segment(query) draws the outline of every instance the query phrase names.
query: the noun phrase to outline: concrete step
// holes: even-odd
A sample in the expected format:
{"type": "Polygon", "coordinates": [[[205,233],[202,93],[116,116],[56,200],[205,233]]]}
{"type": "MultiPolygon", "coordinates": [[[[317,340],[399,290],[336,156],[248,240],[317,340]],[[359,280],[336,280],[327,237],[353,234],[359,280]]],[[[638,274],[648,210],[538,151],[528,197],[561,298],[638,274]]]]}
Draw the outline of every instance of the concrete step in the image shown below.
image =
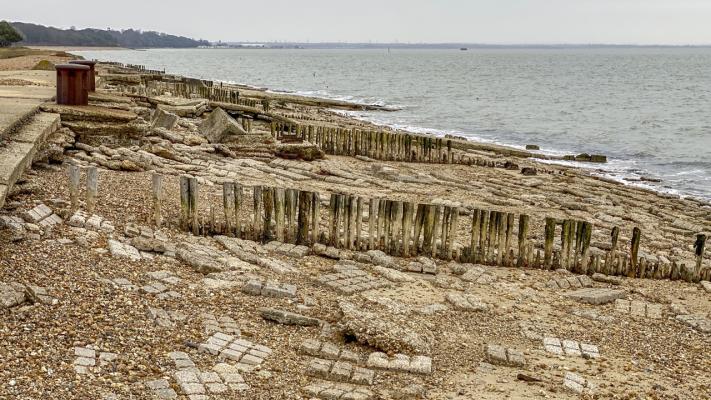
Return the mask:
{"type": "Polygon", "coordinates": [[[0,209],[4,204],[5,200],[12,187],[25,170],[31,166],[34,156],[49,134],[57,130],[60,124],[60,114],[42,113],[37,113],[28,118],[24,115],[20,126],[13,129],[0,145],[0,209]]]}
{"type": "Polygon", "coordinates": [[[25,99],[14,99],[0,98],[0,141],[6,139],[26,121],[39,111],[39,102],[35,100],[25,99]]]}

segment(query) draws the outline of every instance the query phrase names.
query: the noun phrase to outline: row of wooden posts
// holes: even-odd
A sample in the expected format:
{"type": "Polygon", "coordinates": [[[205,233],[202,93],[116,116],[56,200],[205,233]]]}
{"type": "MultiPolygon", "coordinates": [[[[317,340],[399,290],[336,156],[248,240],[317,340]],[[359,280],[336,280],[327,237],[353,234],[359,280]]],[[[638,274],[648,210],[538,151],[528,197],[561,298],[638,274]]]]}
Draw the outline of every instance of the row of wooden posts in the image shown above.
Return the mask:
{"type": "MultiPolygon", "coordinates": [[[[235,181],[223,184],[223,217],[218,218],[214,209],[210,208],[209,218],[198,215],[198,183],[196,177],[180,176],[181,204],[180,224],[182,229],[197,235],[223,234],[265,242],[273,240],[309,246],[317,243],[354,251],[377,249],[394,256],[409,257],[423,255],[441,259],[500,266],[512,266],[548,269],[562,268],[581,274],[601,273],[632,277],[697,281],[711,278],[711,268],[702,266],[706,235],[698,234],[695,246],[696,265],[653,263],[638,255],[643,232],[635,226],[629,245],[619,243],[619,227],[612,228],[610,250],[602,254],[593,254],[590,249],[593,224],[586,221],[546,218],[542,246],[537,246],[530,238],[530,216],[491,210],[474,209],[465,225],[467,236],[460,239],[468,245],[457,246],[462,216],[460,206],[425,204],[379,198],[367,198],[341,193],[332,193],[324,211],[319,193],[294,189],[257,186],[251,188],[251,198],[247,197],[250,191],[235,181]]],[[[156,214],[160,213],[160,200],[156,204],[156,214]]]]}
{"type": "MultiPolygon", "coordinates": [[[[225,182],[222,187],[223,217],[218,219],[215,208],[210,207],[209,219],[200,214],[198,204],[199,183],[195,176],[180,176],[180,228],[196,235],[222,234],[265,242],[274,240],[308,246],[319,243],[342,249],[361,251],[377,249],[394,256],[409,257],[423,255],[441,259],[489,265],[527,267],[547,269],[561,268],[583,274],[600,273],[641,278],[682,280],[694,282],[711,279],[711,268],[703,265],[707,235],[698,233],[694,245],[695,265],[651,262],[638,255],[643,232],[637,227],[633,228],[629,245],[619,243],[620,227],[612,228],[609,250],[603,254],[591,254],[590,248],[593,224],[586,221],[567,219],[545,218],[543,246],[536,246],[530,238],[530,215],[491,210],[475,209],[464,226],[467,236],[461,239],[468,244],[462,247],[455,246],[460,230],[460,206],[425,204],[379,198],[367,198],[341,193],[330,193],[327,210],[323,211],[320,193],[287,188],[257,186],[251,187],[251,199],[247,198],[249,190],[237,182],[225,182]],[[555,243],[558,238],[560,245],[556,248],[555,243]],[[327,217],[324,225],[322,215],[327,217]]],[[[163,176],[155,173],[152,177],[153,223],[159,227],[163,225],[163,176]]],[[[98,169],[91,166],[86,168],[86,211],[91,215],[95,211],[98,188],[98,169]]],[[[71,214],[79,209],[80,178],[81,168],[70,164],[68,170],[71,214]]]]}
{"type": "Polygon", "coordinates": [[[366,156],[374,159],[400,161],[441,163],[453,163],[455,154],[452,149],[452,140],[428,136],[422,136],[401,132],[377,131],[339,128],[313,125],[290,125],[273,122],[271,126],[271,133],[276,139],[280,140],[287,136],[293,136],[313,143],[327,154],[351,156],[366,156]]]}
{"type": "Polygon", "coordinates": [[[146,89],[151,92],[161,94],[169,91],[174,97],[192,98],[197,97],[206,99],[210,101],[221,102],[246,106],[255,108],[261,105],[264,106],[264,101],[248,98],[241,97],[239,90],[232,88],[223,86],[222,84],[215,84],[211,81],[207,81],[196,79],[189,79],[185,78],[178,82],[169,82],[152,79],[145,82],[146,89]],[[210,82],[209,86],[206,82],[210,82]]]}

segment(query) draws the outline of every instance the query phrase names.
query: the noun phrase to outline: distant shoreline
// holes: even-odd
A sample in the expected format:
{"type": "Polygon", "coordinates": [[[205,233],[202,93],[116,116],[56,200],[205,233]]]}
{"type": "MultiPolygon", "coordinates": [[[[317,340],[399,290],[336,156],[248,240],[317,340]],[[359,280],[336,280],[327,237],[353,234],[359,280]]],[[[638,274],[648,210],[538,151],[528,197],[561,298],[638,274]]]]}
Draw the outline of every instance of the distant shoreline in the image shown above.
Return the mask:
{"type": "Polygon", "coordinates": [[[76,51],[95,51],[118,50],[131,50],[123,47],[105,47],[99,46],[95,47],[89,46],[54,46],[28,45],[23,47],[40,50],[61,51],[67,52],[76,51]]]}

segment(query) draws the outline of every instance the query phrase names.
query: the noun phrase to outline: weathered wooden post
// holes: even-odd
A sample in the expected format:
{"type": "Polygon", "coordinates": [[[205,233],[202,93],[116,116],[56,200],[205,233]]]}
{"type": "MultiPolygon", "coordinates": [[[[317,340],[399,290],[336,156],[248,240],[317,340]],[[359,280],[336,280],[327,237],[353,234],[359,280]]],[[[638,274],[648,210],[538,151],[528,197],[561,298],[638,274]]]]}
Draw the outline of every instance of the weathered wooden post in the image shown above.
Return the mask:
{"type": "Polygon", "coordinates": [[[695,242],[694,246],[696,258],[696,268],[695,275],[701,274],[705,247],[707,236],[704,234],[697,234],[696,242],[695,242]]]}
{"type": "Polygon", "coordinates": [[[480,240],[479,244],[478,259],[479,262],[484,263],[488,260],[488,254],[487,250],[488,246],[488,238],[489,226],[490,212],[486,210],[481,210],[481,219],[479,240],[480,240]]]}
{"type": "Polygon", "coordinates": [[[490,211],[489,223],[489,227],[487,247],[487,255],[486,262],[493,264],[496,262],[496,242],[498,238],[498,232],[500,217],[500,213],[496,211],[490,211]]]}
{"type": "Polygon", "coordinates": [[[403,206],[403,210],[402,233],[403,231],[402,240],[402,257],[410,257],[410,243],[412,231],[412,223],[414,211],[414,204],[410,202],[404,202],[403,206]]]}
{"type": "Polygon", "coordinates": [[[90,216],[94,213],[95,209],[97,193],[98,185],[98,171],[95,166],[91,166],[87,168],[87,198],[86,200],[87,212],[90,216]]]}
{"type": "Polygon", "coordinates": [[[616,275],[616,271],[613,271],[611,268],[617,258],[616,255],[618,245],[619,233],[620,229],[616,226],[612,228],[611,235],[611,248],[609,254],[609,258],[610,266],[607,265],[607,260],[605,267],[609,272],[608,273],[612,275],[616,275]]]}
{"type": "Polygon", "coordinates": [[[242,206],[243,198],[243,187],[241,184],[234,182],[234,225],[235,235],[238,237],[242,237],[242,225],[240,219],[240,211],[242,206]]]}
{"type": "Polygon", "coordinates": [[[593,227],[592,223],[585,221],[583,224],[583,235],[581,245],[581,271],[584,275],[588,273],[589,263],[589,252],[593,227]]]}
{"type": "Polygon", "coordinates": [[[286,231],[285,236],[285,241],[290,243],[294,241],[296,232],[297,208],[298,194],[295,189],[285,189],[285,227],[286,231]]]}
{"type": "Polygon", "coordinates": [[[528,266],[525,262],[526,260],[525,256],[527,245],[527,241],[529,226],[529,221],[530,217],[522,213],[519,217],[518,240],[518,248],[517,267],[521,267],[528,266]]]}
{"type": "Polygon", "coordinates": [[[262,193],[262,202],[264,210],[263,223],[263,229],[262,240],[266,242],[271,241],[274,237],[272,226],[273,215],[274,205],[274,187],[264,187],[262,193]]]}
{"type": "Polygon", "coordinates": [[[370,250],[375,249],[376,244],[377,224],[378,226],[377,219],[379,211],[379,199],[375,198],[371,198],[369,202],[368,233],[368,249],[370,250]]]}
{"type": "Polygon", "coordinates": [[[448,229],[446,242],[446,246],[447,250],[445,254],[445,260],[452,260],[453,256],[454,249],[454,245],[456,242],[456,238],[458,225],[459,213],[459,209],[457,206],[453,206],[450,212],[450,220],[448,224],[448,229]]]}
{"type": "Polygon", "coordinates": [[[391,229],[391,235],[390,246],[391,254],[399,254],[401,251],[401,238],[402,240],[401,231],[402,227],[403,207],[403,202],[399,201],[394,201],[392,207],[392,211],[391,213],[392,217],[390,221],[391,229]]]}
{"type": "Polygon", "coordinates": [[[80,170],[78,166],[69,164],[68,168],[69,188],[70,193],[71,215],[79,209],[79,192],[80,174],[80,170]]]}
{"type": "Polygon", "coordinates": [[[232,182],[223,182],[223,209],[225,220],[225,235],[229,236],[233,236],[233,230],[234,212],[235,214],[234,206],[235,184],[232,182]]]}
{"type": "Polygon", "coordinates": [[[507,266],[511,266],[512,261],[510,257],[511,251],[511,242],[513,237],[513,233],[514,221],[515,217],[513,213],[506,213],[506,230],[505,235],[504,258],[504,264],[507,266]]]}
{"type": "Polygon", "coordinates": [[[308,236],[310,224],[309,223],[309,218],[311,217],[312,193],[305,191],[299,191],[298,218],[298,225],[296,239],[296,243],[300,245],[308,244],[309,240],[309,236],[308,236]]]}
{"type": "Polygon", "coordinates": [[[497,217],[498,223],[498,236],[497,240],[498,248],[496,262],[497,266],[502,266],[504,261],[505,251],[506,234],[507,216],[504,212],[500,212],[497,217]]]}
{"type": "Polygon", "coordinates": [[[638,258],[639,246],[641,238],[641,231],[639,227],[634,227],[631,241],[630,258],[630,267],[627,276],[632,277],[636,276],[637,272],[638,263],[639,259],[638,258]]]}
{"type": "Polygon", "coordinates": [[[545,269],[552,269],[552,262],[553,246],[555,237],[556,223],[556,219],[554,218],[547,217],[545,221],[544,246],[544,261],[545,269]]]}
{"type": "Polygon", "coordinates": [[[413,238],[413,248],[412,253],[415,255],[419,254],[422,250],[422,246],[420,242],[421,235],[423,230],[424,220],[425,222],[426,204],[417,204],[417,210],[416,208],[413,238]]]}
{"type": "Polygon", "coordinates": [[[200,231],[200,225],[198,221],[198,185],[197,178],[192,176],[188,179],[189,185],[189,212],[191,219],[192,229],[193,235],[198,235],[200,231]]]}
{"type": "Polygon", "coordinates": [[[275,223],[276,237],[278,242],[284,242],[284,224],[285,194],[285,190],[282,188],[276,188],[274,195],[274,205],[275,223]]]}
{"type": "Polygon", "coordinates": [[[479,237],[481,220],[481,210],[475,208],[472,213],[471,235],[470,238],[470,247],[468,256],[467,260],[473,263],[477,261],[477,257],[479,237]]]}
{"type": "Polygon", "coordinates": [[[263,204],[262,206],[263,198],[263,194],[262,196],[263,188],[260,186],[253,186],[253,207],[252,230],[252,238],[256,241],[261,239],[262,235],[262,227],[263,219],[262,214],[263,204]]]}
{"type": "Polygon", "coordinates": [[[338,247],[340,228],[339,224],[340,220],[340,203],[341,197],[336,193],[332,193],[331,195],[329,207],[330,209],[330,242],[331,246],[338,247]]]}
{"type": "Polygon", "coordinates": [[[152,184],[153,211],[153,222],[156,227],[161,227],[162,223],[162,216],[161,211],[163,194],[162,193],[162,174],[154,173],[151,180],[152,184]]]}
{"type": "Polygon", "coordinates": [[[320,196],[318,192],[313,192],[311,200],[312,203],[311,208],[312,213],[311,220],[311,225],[312,243],[316,244],[319,242],[320,216],[320,196]]]}
{"type": "Polygon", "coordinates": [[[359,251],[362,249],[362,243],[361,243],[363,215],[364,203],[364,199],[360,197],[357,197],[356,204],[356,222],[355,245],[355,249],[359,251]]]}
{"type": "Polygon", "coordinates": [[[180,218],[180,224],[181,230],[188,231],[190,230],[190,197],[189,176],[182,175],[180,178],[180,207],[181,211],[180,218]]]}

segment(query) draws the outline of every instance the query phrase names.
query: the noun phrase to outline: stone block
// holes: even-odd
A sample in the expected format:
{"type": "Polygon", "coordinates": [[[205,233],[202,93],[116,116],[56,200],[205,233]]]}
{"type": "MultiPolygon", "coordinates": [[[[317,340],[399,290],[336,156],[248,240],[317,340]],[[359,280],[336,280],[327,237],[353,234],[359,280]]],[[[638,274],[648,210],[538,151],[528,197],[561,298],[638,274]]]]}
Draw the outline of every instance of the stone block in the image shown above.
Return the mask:
{"type": "Polygon", "coordinates": [[[515,349],[505,348],[503,346],[488,344],[486,350],[486,355],[489,362],[493,364],[514,367],[520,367],[525,365],[525,359],[523,353],[515,349]]]}
{"type": "Polygon", "coordinates": [[[625,296],[627,291],[615,289],[593,288],[587,288],[565,293],[565,296],[585,303],[597,305],[609,303],[625,296]]]}

